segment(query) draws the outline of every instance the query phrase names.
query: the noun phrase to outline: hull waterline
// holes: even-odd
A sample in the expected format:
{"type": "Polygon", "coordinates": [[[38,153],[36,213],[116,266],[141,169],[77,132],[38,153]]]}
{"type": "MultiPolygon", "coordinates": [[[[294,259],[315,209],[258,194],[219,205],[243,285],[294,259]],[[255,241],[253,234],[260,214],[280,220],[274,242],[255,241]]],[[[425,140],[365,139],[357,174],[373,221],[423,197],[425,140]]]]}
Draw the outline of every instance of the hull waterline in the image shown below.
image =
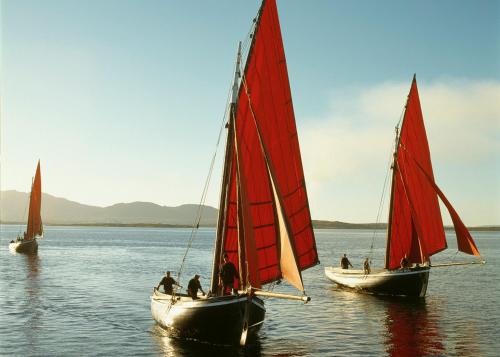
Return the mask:
{"type": "Polygon", "coordinates": [[[255,296],[240,295],[204,298],[193,300],[185,295],[176,295],[175,297],[155,291],[151,299],[151,310],[154,320],[173,337],[196,340],[215,344],[228,345],[245,344],[247,335],[249,337],[257,332],[263,324],[265,315],[265,309],[263,301],[255,296]],[[242,334],[246,335],[242,340],[242,334]]]}
{"type": "Polygon", "coordinates": [[[25,240],[14,242],[9,244],[9,249],[12,253],[31,254],[36,254],[38,250],[38,244],[36,238],[29,240],[25,240]]]}
{"type": "Polygon", "coordinates": [[[356,291],[380,295],[396,296],[415,297],[425,297],[428,283],[430,267],[417,267],[401,270],[390,270],[382,269],[373,271],[369,274],[364,274],[364,270],[355,270],[330,267],[325,267],[325,275],[339,286],[355,290],[356,291]]]}

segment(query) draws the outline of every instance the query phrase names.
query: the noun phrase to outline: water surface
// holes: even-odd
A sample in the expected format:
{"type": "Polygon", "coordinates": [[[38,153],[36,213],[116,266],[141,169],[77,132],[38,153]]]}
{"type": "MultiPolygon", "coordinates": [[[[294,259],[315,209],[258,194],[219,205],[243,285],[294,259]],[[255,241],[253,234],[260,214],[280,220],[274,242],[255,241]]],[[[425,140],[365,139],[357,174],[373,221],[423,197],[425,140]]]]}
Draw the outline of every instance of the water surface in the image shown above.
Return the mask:
{"type": "MultiPolygon", "coordinates": [[[[499,276],[500,232],[472,232],[478,246],[488,264],[432,269],[426,298],[418,303],[397,299],[384,299],[341,290],[327,280],[323,273],[324,265],[338,265],[342,253],[346,252],[355,266],[360,268],[372,242],[373,230],[315,230],[321,264],[303,273],[306,291],[313,299],[307,304],[286,300],[266,299],[267,317],[256,342],[245,349],[215,346],[171,339],[152,321],[149,298],[153,286],[157,284],[165,270],[177,271],[190,233],[189,229],[125,228],[95,227],[47,227],[37,256],[11,255],[8,250],[8,243],[23,227],[2,224],[0,232],[0,356],[112,356],[190,356],[197,355],[286,356],[331,356],[335,355],[392,356],[452,355],[457,356],[497,356],[500,348],[500,281],[499,276]]],[[[212,259],[213,229],[201,229],[188,256],[188,261],[181,283],[185,286],[193,273],[200,273],[203,286],[208,290],[212,259]]],[[[435,257],[434,262],[460,261],[465,257],[456,254],[456,243],[449,238],[449,249],[435,257]]],[[[377,232],[373,254],[373,266],[381,266],[384,251],[383,232],[377,232]]],[[[275,291],[294,292],[283,283],[275,291]]]]}

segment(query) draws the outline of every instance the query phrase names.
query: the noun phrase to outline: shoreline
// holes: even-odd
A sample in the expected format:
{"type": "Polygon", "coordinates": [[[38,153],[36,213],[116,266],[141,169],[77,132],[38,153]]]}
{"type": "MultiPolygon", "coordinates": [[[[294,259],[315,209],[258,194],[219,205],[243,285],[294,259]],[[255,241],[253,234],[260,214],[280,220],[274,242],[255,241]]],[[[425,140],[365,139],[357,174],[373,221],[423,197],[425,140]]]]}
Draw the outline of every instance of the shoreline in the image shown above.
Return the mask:
{"type": "MultiPolygon", "coordinates": [[[[193,225],[177,224],[151,223],[95,223],[44,223],[45,226],[63,226],[74,227],[78,226],[83,227],[114,227],[137,228],[193,228],[193,225]]],[[[313,229],[325,229],[370,230],[386,230],[387,224],[383,223],[370,223],[362,224],[340,222],[318,221],[313,220],[313,229]]],[[[482,231],[500,231],[500,226],[478,226],[476,227],[466,227],[471,231],[481,232],[482,231]]],[[[1,225],[22,225],[27,224],[24,222],[0,222],[1,225]]],[[[199,228],[216,228],[216,224],[200,224],[199,228]]],[[[454,230],[453,226],[445,226],[445,231],[452,231],[454,230]]]]}

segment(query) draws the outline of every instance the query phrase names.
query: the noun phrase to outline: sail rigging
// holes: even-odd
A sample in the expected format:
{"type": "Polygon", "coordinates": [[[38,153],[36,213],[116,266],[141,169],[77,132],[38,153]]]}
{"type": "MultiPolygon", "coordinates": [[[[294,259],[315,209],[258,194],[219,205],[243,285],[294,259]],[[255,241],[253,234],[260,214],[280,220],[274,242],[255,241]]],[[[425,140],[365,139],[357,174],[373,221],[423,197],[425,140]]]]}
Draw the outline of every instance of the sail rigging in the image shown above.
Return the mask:
{"type": "Polygon", "coordinates": [[[465,226],[458,214],[453,207],[447,198],[431,177],[429,177],[425,171],[420,165],[417,161],[412,158],[414,161],[416,166],[420,169],[427,179],[429,183],[435,191],[447,209],[449,213],[453,223],[456,235],[457,241],[457,246],[458,250],[468,254],[476,256],[481,256],[475,244],[469,231],[465,226]]]}
{"type": "Polygon", "coordinates": [[[444,203],[453,221],[458,242],[458,250],[473,255],[479,256],[479,252],[469,232],[453,207],[435,182],[428,143],[421,109],[416,80],[414,76],[402,118],[396,127],[396,134],[392,165],[391,193],[389,210],[385,262],[385,269],[376,270],[362,269],[347,269],[332,267],[325,267],[325,275],[338,285],[359,291],[381,295],[415,297],[425,297],[428,285],[430,268],[436,266],[447,266],[479,263],[465,263],[431,264],[430,257],[447,247],[438,198],[444,203]]]}
{"type": "Polygon", "coordinates": [[[249,285],[256,287],[284,278],[299,289],[303,290],[300,272],[318,263],[318,259],[308,202],[286,65],[285,57],[275,0],[264,1],[259,11],[236,102],[231,106],[223,184],[225,193],[221,195],[220,211],[223,215],[219,220],[216,252],[212,282],[216,279],[217,269],[222,251],[226,252],[238,268],[243,287],[249,285]]]}
{"type": "Polygon", "coordinates": [[[26,240],[30,240],[34,239],[38,235],[42,235],[43,231],[41,216],[41,183],[40,164],[39,160],[38,163],[34,179],[33,180],[30,196],[30,200],[28,217],[27,226],[26,232],[24,238],[26,240]]]}
{"type": "Polygon", "coordinates": [[[438,201],[438,196],[442,200],[451,215],[457,235],[459,250],[475,255],[480,255],[467,229],[447,199],[435,183],[430,154],[420,103],[416,80],[414,76],[408,98],[400,132],[397,141],[393,165],[393,177],[391,193],[386,261],[386,268],[394,269],[399,267],[401,259],[406,255],[410,263],[427,263],[431,256],[447,248],[443,223],[438,201]]]}

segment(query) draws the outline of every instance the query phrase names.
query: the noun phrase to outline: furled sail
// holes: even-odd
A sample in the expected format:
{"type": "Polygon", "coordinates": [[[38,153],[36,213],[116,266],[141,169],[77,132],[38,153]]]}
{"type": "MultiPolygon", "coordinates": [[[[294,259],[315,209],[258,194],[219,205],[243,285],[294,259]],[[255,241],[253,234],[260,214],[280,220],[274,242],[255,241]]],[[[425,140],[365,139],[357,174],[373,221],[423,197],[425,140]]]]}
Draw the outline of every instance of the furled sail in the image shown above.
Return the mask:
{"type": "Polygon", "coordinates": [[[428,261],[430,256],[447,248],[441,215],[438,202],[438,196],[447,208],[454,224],[459,250],[472,255],[479,255],[478,250],[469,232],[448,200],[436,184],[434,179],[430,155],[417,88],[416,80],[414,77],[409,94],[401,131],[396,150],[393,168],[392,206],[389,221],[389,227],[386,260],[386,268],[393,269],[399,267],[402,257],[406,255],[409,261],[413,263],[423,263],[428,261]]]}
{"type": "Polygon", "coordinates": [[[254,288],[284,278],[297,288],[303,290],[300,272],[318,263],[318,259],[301,159],[285,57],[275,0],[267,0],[262,4],[241,82],[229,132],[234,132],[234,137],[228,137],[228,144],[235,148],[226,158],[227,178],[223,190],[227,190],[226,199],[220,206],[224,211],[224,218],[218,222],[223,225],[221,242],[223,249],[239,269],[242,282],[248,281],[254,288]]]}
{"type": "Polygon", "coordinates": [[[35,176],[32,185],[29,208],[27,227],[26,233],[24,239],[29,240],[33,239],[36,235],[41,235],[43,231],[41,216],[41,182],[40,165],[40,161],[38,163],[35,176]]]}

